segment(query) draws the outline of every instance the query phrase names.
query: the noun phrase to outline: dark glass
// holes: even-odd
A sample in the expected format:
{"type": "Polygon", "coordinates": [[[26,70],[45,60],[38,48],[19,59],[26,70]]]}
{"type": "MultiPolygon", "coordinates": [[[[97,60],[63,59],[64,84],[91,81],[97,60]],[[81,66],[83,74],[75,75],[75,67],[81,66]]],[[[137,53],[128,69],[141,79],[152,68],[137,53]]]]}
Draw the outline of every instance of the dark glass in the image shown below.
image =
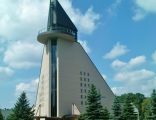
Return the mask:
{"type": "Polygon", "coordinates": [[[57,42],[56,40],[52,40],[51,43],[51,115],[52,117],[56,117],[57,115],[57,42]]]}

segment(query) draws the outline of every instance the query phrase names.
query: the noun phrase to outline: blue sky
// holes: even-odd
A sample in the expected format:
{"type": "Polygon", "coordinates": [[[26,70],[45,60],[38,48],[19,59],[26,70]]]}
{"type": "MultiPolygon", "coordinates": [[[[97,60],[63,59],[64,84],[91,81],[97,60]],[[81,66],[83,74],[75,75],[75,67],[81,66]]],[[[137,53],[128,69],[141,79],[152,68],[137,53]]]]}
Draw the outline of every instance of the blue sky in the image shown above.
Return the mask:
{"type": "MultiPolygon", "coordinates": [[[[79,33],[78,37],[80,42],[95,64],[115,94],[119,95],[123,93],[132,92],[140,92],[148,96],[151,94],[152,89],[156,88],[156,44],[156,0],[97,0],[99,1],[91,0],[59,0],[62,5],[77,27],[78,27],[79,33]]],[[[0,96],[0,108],[9,108],[13,106],[17,97],[23,90],[26,91],[32,104],[34,103],[40,69],[43,46],[36,41],[36,38],[39,30],[46,27],[49,4],[48,0],[24,0],[20,1],[4,0],[0,0],[0,27],[1,25],[0,34],[0,96]]]]}

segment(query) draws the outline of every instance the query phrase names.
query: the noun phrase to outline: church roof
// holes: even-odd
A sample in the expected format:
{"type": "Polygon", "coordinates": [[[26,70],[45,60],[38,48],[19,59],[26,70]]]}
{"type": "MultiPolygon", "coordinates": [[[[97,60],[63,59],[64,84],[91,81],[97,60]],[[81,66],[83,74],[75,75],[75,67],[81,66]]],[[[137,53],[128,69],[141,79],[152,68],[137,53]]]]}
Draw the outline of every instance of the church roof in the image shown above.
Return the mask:
{"type": "Polygon", "coordinates": [[[59,0],[50,0],[49,14],[48,18],[47,31],[52,31],[56,30],[55,31],[57,30],[59,33],[59,31],[62,32],[75,36],[76,39],[77,37],[77,29],[76,27],[71,20],[60,4],[58,1],[59,0]]]}

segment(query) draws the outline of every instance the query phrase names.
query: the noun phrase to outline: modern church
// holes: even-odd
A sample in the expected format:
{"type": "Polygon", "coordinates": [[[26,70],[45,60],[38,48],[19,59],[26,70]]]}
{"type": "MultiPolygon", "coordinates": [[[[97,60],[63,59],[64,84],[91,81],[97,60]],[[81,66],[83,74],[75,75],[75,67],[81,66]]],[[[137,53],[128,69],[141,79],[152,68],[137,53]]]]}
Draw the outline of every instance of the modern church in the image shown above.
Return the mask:
{"type": "Polygon", "coordinates": [[[40,79],[38,87],[36,104],[35,107],[35,116],[39,116],[40,118],[45,117],[62,117],[66,115],[79,115],[85,111],[88,90],[93,83],[102,96],[101,103],[110,110],[112,106],[114,95],[110,88],[102,76],[81,45],[77,40],[77,34],[78,30],[77,29],[58,1],[56,0],[50,0],[49,15],[48,17],[47,30],[39,33],[37,38],[39,42],[43,44],[44,46],[41,69],[40,74],[40,79]]]}

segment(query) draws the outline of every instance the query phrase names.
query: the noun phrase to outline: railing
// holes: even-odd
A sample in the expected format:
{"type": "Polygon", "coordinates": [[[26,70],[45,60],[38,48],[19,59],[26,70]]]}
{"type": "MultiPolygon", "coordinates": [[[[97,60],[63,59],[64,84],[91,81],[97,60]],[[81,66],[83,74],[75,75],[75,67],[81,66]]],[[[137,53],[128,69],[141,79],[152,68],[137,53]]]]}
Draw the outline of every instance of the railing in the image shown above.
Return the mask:
{"type": "Polygon", "coordinates": [[[40,30],[38,33],[39,34],[43,33],[44,32],[58,32],[68,34],[72,36],[77,40],[77,31],[75,31],[71,29],[63,27],[59,27],[55,26],[56,27],[52,26],[54,27],[50,27],[47,29],[45,28],[40,30]]]}

